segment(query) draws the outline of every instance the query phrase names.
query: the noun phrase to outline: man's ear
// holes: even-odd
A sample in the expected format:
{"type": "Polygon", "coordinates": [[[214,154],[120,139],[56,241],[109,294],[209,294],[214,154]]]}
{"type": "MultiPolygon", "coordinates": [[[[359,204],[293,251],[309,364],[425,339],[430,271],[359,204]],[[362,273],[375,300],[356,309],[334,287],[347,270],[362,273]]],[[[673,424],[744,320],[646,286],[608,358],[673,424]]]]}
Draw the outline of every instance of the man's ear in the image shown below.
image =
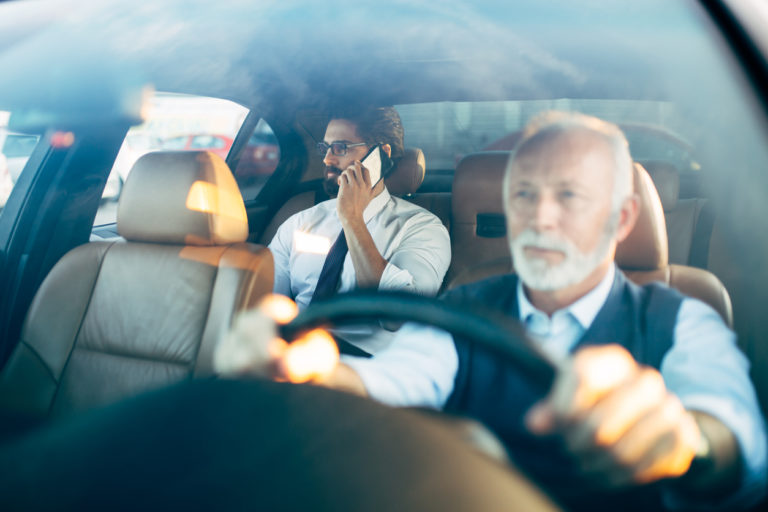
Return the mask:
{"type": "Polygon", "coordinates": [[[388,144],[383,144],[380,146],[385,153],[386,153],[387,157],[391,157],[391,146],[388,144]]]}
{"type": "Polygon", "coordinates": [[[617,244],[621,242],[630,234],[638,219],[639,215],[640,205],[639,197],[637,194],[633,194],[625,200],[620,210],[618,224],[616,234],[616,238],[617,244]]]}

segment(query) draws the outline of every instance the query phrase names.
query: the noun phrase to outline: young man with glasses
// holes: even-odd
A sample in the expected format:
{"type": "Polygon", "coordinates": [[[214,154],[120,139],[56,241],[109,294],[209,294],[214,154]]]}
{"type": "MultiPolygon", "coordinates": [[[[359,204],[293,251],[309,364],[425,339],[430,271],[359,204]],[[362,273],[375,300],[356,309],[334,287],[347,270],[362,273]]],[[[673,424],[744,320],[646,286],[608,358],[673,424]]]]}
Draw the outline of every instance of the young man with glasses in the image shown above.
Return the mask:
{"type": "MultiPolygon", "coordinates": [[[[323,188],[333,198],[294,215],[281,225],[269,246],[275,258],[275,292],[291,297],[302,310],[311,303],[337,293],[359,288],[402,290],[433,296],[439,289],[450,262],[450,242],[447,230],[435,215],[409,202],[390,195],[382,179],[373,184],[368,171],[360,162],[374,146],[380,145],[383,152],[397,164],[404,152],[402,123],[397,112],[393,107],[361,109],[335,112],[327,126],[323,141],[317,144],[325,163],[323,188]]],[[[367,327],[337,329],[333,333],[342,343],[342,349],[357,355],[372,354],[386,347],[393,336],[389,331],[367,327]]]]}

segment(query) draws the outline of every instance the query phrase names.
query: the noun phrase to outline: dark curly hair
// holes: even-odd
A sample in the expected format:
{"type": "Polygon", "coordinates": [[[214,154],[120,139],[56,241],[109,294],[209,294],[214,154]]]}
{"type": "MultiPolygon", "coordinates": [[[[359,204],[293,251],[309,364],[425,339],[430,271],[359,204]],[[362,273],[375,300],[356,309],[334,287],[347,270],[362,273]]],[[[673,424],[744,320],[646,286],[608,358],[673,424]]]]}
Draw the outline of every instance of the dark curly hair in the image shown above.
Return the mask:
{"type": "Polygon", "coordinates": [[[343,119],[356,124],[358,134],[368,145],[381,144],[389,144],[391,148],[391,159],[396,162],[404,155],[404,133],[400,116],[394,107],[360,107],[346,106],[332,109],[330,119],[343,119]]]}

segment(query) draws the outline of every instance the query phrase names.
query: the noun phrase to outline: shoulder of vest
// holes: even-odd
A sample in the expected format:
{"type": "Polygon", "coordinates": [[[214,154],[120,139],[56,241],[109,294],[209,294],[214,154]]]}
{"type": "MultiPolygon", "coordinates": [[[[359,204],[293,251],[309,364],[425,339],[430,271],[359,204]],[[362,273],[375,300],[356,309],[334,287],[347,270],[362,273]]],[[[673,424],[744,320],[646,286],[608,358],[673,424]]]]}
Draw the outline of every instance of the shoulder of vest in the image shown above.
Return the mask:
{"type": "Polygon", "coordinates": [[[468,300],[481,300],[487,297],[497,297],[498,294],[505,295],[516,289],[518,280],[516,275],[512,274],[503,274],[489,277],[480,281],[466,284],[444,292],[440,297],[440,299],[450,303],[462,302],[468,300]]]}

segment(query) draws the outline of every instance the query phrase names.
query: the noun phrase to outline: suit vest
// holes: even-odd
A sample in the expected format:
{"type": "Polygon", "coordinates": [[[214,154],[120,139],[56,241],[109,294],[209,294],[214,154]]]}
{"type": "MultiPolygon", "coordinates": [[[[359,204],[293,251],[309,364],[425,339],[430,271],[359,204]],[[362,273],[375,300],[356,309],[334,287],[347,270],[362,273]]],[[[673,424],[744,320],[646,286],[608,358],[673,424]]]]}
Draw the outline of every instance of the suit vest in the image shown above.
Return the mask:
{"type": "MultiPolygon", "coordinates": [[[[447,411],[476,418],[492,430],[502,441],[515,464],[570,509],[608,509],[618,505],[621,510],[629,509],[629,503],[645,508],[660,505],[655,486],[648,486],[614,496],[616,503],[601,496],[598,503],[584,493],[585,486],[573,461],[557,437],[542,437],[529,434],[523,423],[523,417],[531,406],[546,395],[546,390],[537,389],[516,371],[515,367],[483,348],[462,339],[455,339],[459,362],[454,390],[446,406],[447,411]]],[[[677,291],[658,283],[639,286],[630,281],[617,269],[611,289],[604,304],[585,333],[573,348],[614,343],[624,346],[639,363],[659,369],[663,357],[672,345],[679,307],[684,297],[677,291]]],[[[456,288],[442,298],[452,304],[482,304],[492,311],[519,319],[517,296],[518,281],[516,275],[504,275],[456,288]]]]}

